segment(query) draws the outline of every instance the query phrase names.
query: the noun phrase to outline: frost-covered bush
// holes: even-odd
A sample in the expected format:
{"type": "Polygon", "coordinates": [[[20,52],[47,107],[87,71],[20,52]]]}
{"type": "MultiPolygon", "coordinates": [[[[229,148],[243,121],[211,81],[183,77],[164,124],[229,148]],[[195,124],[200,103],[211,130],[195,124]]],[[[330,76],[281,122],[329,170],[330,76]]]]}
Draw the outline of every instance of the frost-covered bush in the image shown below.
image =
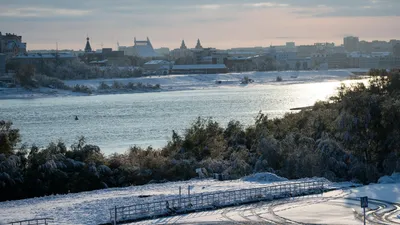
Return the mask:
{"type": "Polygon", "coordinates": [[[89,94],[93,94],[91,93],[93,92],[91,88],[85,85],[82,85],[76,84],[72,89],[73,92],[77,92],[89,94]]]}
{"type": "Polygon", "coordinates": [[[45,75],[39,74],[35,74],[33,78],[37,81],[40,86],[52,88],[62,89],[66,90],[70,90],[72,88],[68,86],[63,82],[63,81],[57,78],[51,77],[45,75]]]}
{"type": "Polygon", "coordinates": [[[259,141],[257,146],[256,149],[257,152],[263,160],[267,161],[270,166],[270,167],[275,168],[275,169],[279,167],[280,160],[279,159],[281,158],[280,153],[279,143],[277,140],[270,136],[269,136],[265,138],[264,137],[259,141]]]}
{"type": "Polygon", "coordinates": [[[204,160],[199,163],[200,167],[204,168],[210,173],[221,173],[226,170],[229,166],[230,162],[222,159],[215,159],[209,158],[205,160],[204,160]]]}

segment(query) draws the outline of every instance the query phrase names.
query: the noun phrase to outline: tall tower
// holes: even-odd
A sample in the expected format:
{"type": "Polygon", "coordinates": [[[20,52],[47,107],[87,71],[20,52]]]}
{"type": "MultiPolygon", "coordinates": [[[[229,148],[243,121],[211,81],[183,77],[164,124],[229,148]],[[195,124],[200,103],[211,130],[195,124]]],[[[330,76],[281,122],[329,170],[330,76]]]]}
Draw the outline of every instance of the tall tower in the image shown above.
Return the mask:
{"type": "Polygon", "coordinates": [[[86,43],[85,50],[84,48],[85,53],[89,53],[92,52],[92,49],[90,44],[89,41],[90,40],[88,36],[87,38],[87,42],[86,43]]]}
{"type": "Polygon", "coordinates": [[[187,47],[184,40],[183,39],[180,47],[180,49],[187,49],[187,47]]]}
{"type": "Polygon", "coordinates": [[[203,48],[201,44],[199,39],[198,38],[197,43],[195,49],[203,49],[203,48]]]}

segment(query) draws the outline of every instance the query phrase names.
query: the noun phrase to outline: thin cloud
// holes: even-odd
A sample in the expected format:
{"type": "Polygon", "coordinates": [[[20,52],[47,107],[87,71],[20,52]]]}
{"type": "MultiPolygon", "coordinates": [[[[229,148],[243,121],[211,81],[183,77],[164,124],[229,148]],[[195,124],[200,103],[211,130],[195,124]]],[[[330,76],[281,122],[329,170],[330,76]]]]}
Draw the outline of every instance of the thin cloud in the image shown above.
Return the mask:
{"type": "Polygon", "coordinates": [[[288,4],[282,4],[271,2],[258,2],[260,3],[245,4],[243,5],[250,7],[255,7],[257,8],[262,7],[266,7],[270,8],[275,7],[287,7],[290,5],[288,4]]]}
{"type": "Polygon", "coordinates": [[[43,17],[64,16],[72,16],[70,17],[81,16],[86,15],[91,13],[91,11],[87,10],[66,9],[58,8],[40,8],[30,7],[26,7],[24,8],[18,8],[2,10],[0,12],[0,16],[7,17],[43,17]]]}
{"type": "Polygon", "coordinates": [[[221,5],[215,4],[210,4],[208,5],[197,5],[196,8],[198,8],[208,10],[216,10],[221,8],[221,5]]]}

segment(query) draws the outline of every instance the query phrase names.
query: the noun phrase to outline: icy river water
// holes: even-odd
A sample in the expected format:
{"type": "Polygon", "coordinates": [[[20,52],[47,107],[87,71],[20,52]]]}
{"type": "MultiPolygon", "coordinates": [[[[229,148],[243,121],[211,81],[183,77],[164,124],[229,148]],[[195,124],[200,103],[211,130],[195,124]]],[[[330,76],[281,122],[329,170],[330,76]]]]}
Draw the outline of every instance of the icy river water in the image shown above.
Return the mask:
{"type": "Polygon", "coordinates": [[[246,125],[254,124],[254,118],[260,110],[271,118],[281,117],[292,108],[312,105],[318,100],[325,100],[335,93],[341,82],[337,81],[325,81],[296,84],[272,85],[257,85],[226,87],[215,87],[197,90],[128,94],[45,98],[0,100],[0,119],[11,120],[16,128],[20,129],[23,143],[45,146],[51,141],[56,141],[61,138],[68,146],[77,140],[77,137],[82,135],[86,137],[88,143],[98,145],[107,154],[126,151],[131,146],[136,145],[144,147],[151,145],[157,148],[165,145],[170,138],[173,130],[178,131],[181,135],[198,116],[205,117],[211,117],[224,126],[231,120],[238,120],[246,125]],[[79,120],[75,120],[75,115],[79,116],[79,120]]]}

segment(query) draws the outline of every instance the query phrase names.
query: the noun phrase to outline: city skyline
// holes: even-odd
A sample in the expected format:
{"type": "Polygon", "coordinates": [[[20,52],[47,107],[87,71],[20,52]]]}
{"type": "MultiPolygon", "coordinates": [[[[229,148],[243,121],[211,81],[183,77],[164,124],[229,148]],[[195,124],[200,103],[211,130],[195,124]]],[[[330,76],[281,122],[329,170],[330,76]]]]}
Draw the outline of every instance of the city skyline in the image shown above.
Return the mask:
{"type": "Polygon", "coordinates": [[[157,0],[151,2],[136,0],[122,0],[114,2],[103,0],[91,0],[81,1],[73,0],[66,2],[39,0],[34,2],[26,0],[1,0],[0,19],[0,26],[4,32],[17,33],[23,36],[29,50],[40,49],[55,49],[57,42],[59,49],[72,49],[76,50],[84,48],[86,35],[90,36],[93,49],[99,49],[103,47],[116,48],[117,42],[122,46],[132,46],[134,37],[141,39],[150,38],[155,48],[166,47],[171,49],[178,48],[183,38],[189,48],[193,48],[199,37],[204,47],[227,48],[278,45],[293,41],[298,45],[320,42],[333,42],[338,45],[343,43],[343,36],[358,36],[362,41],[400,39],[400,26],[396,23],[400,16],[400,1],[392,0],[356,0],[350,1],[334,0],[309,0],[297,1],[293,0],[271,1],[243,1],[235,0],[227,2],[222,0],[216,1],[206,0],[201,3],[194,1],[172,0],[168,2],[157,0]]]}

